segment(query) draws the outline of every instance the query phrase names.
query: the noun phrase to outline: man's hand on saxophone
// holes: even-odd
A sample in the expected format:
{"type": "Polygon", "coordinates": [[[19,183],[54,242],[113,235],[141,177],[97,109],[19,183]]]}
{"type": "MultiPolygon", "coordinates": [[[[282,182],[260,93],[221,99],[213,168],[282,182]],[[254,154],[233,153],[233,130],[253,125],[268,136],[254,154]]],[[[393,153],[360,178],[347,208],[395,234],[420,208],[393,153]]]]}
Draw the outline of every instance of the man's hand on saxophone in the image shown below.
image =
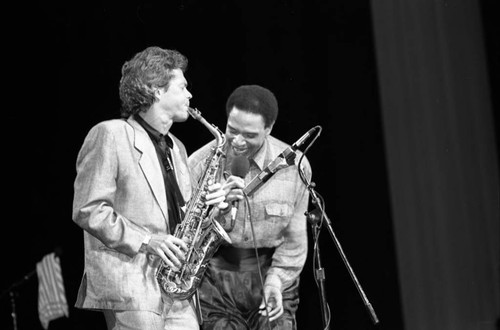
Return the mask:
{"type": "Polygon", "coordinates": [[[181,262],[185,260],[185,253],[189,249],[184,241],[170,234],[159,233],[157,234],[152,234],[148,242],[145,246],[146,251],[152,254],[154,254],[162,258],[165,263],[174,269],[181,267],[182,263],[181,262]]]}
{"type": "MultiPolygon", "coordinates": [[[[154,254],[162,258],[165,263],[173,269],[177,269],[182,266],[182,264],[185,260],[185,252],[187,252],[188,248],[186,244],[183,240],[172,235],[159,233],[159,234],[152,234],[148,242],[144,244],[144,247],[147,252],[154,254]]],[[[205,205],[214,205],[221,210],[229,208],[229,204],[225,201],[227,192],[219,182],[208,186],[208,193],[205,197],[205,205]]]]}

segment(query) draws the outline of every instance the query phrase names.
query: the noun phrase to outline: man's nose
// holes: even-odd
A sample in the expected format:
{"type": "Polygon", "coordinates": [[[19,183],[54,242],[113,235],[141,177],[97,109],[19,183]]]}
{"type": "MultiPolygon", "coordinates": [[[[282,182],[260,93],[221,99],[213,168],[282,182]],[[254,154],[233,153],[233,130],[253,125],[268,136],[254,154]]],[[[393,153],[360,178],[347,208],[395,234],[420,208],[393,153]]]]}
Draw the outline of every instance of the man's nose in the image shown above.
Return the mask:
{"type": "Polygon", "coordinates": [[[239,134],[235,136],[233,140],[233,144],[237,145],[241,145],[244,144],[245,141],[242,135],[240,134],[239,134]]]}

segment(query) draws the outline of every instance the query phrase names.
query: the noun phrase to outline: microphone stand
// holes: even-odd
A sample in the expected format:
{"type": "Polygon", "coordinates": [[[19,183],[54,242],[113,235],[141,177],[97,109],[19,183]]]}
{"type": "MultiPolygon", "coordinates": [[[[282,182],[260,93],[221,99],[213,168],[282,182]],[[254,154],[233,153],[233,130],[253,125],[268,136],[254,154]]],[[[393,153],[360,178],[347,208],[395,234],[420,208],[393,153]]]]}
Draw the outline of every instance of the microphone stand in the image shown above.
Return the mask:
{"type": "MultiPolygon", "coordinates": [[[[319,290],[321,301],[321,309],[323,325],[323,330],[329,330],[330,319],[330,315],[327,301],[325,291],[325,272],[323,268],[321,263],[320,248],[315,239],[315,253],[314,257],[317,262],[317,266],[315,272],[315,276],[318,281],[319,285],[319,290]]],[[[319,219],[316,213],[316,209],[312,212],[306,212],[307,221],[311,224],[311,228],[313,233],[313,237],[318,237],[319,235],[321,223],[321,216],[319,219]]],[[[315,201],[312,202],[315,203],[315,201]]]]}
{"type": "MultiPolygon", "coordinates": [[[[315,185],[313,182],[307,185],[313,204],[317,205],[322,216],[316,221],[321,223],[320,225],[315,224],[315,230],[319,230],[321,224],[325,224],[347,269],[365,305],[373,323],[378,325],[379,321],[375,312],[371,304],[367,298],[357,278],[344,253],[340,243],[337,238],[332,228],[331,223],[326,213],[319,197],[314,189],[315,185]]],[[[319,260],[319,247],[317,248],[318,254],[318,265],[319,267],[317,271],[319,279],[322,303],[322,311],[324,319],[323,322],[326,327],[326,302],[324,291],[324,279],[325,281],[324,271],[321,267],[321,264],[319,260]]],[[[314,211],[310,213],[306,213],[307,218],[315,218],[314,211]]]]}
{"type": "Polygon", "coordinates": [[[17,330],[17,319],[16,308],[15,297],[17,293],[14,289],[22,285],[28,280],[36,273],[36,269],[31,271],[31,272],[27,274],[21,279],[14,283],[8,288],[4,291],[1,293],[0,298],[2,298],[6,295],[9,294],[10,298],[12,311],[11,313],[13,324],[13,330],[17,330]]]}
{"type": "MultiPolygon", "coordinates": [[[[324,222],[327,228],[356,287],[367,309],[374,324],[378,324],[379,321],[372,306],[368,300],[344,253],[342,248],[331,226],[331,223],[324,209],[321,199],[314,189],[315,183],[312,182],[308,183],[299,165],[298,166],[299,175],[309,191],[313,204],[317,204],[317,208],[321,213],[321,217],[317,220],[316,210],[304,213],[313,226],[313,231],[316,239],[324,222]]],[[[286,149],[264,170],[249,183],[243,190],[244,194],[249,196],[269,179],[274,173],[283,168],[290,166],[294,162],[297,149],[316,133],[313,139],[305,149],[302,154],[298,163],[300,164],[307,151],[314,142],[319,136],[323,128],[318,125],[311,129],[290,147],[286,149]]],[[[321,300],[321,307],[324,329],[328,330],[329,324],[329,311],[324,288],[325,276],[325,272],[321,265],[319,246],[315,241],[315,247],[317,254],[318,268],[315,273],[316,277],[319,281],[321,300]]]]}
{"type": "MultiPolygon", "coordinates": [[[[15,290],[16,288],[21,286],[37,273],[37,267],[25,275],[19,280],[13,283],[10,287],[3,291],[0,295],[0,299],[9,294],[11,303],[11,307],[12,311],[11,313],[13,324],[13,330],[17,330],[17,319],[16,308],[15,297],[17,293],[15,290]]],[[[56,247],[54,251],[57,257],[62,256],[63,251],[61,247],[56,247]]]]}

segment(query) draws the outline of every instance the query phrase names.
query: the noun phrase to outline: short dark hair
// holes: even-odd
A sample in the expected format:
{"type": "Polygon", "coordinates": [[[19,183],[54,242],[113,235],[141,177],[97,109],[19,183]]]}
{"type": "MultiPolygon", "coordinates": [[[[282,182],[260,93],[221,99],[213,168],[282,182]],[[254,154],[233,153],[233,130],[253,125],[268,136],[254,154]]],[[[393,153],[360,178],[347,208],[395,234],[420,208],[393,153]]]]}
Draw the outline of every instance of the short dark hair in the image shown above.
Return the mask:
{"type": "Polygon", "coordinates": [[[274,94],[268,89],[258,85],[242,85],[234,90],[228,98],[226,104],[226,112],[228,116],[234,106],[240,110],[256,114],[262,115],[264,122],[265,128],[270,127],[276,120],[278,113],[278,103],[274,94]]]}
{"type": "Polygon", "coordinates": [[[123,64],[121,71],[122,75],[119,88],[119,92],[121,103],[121,116],[126,118],[141,111],[145,111],[156,101],[155,92],[155,88],[164,88],[168,89],[168,85],[173,75],[172,70],[177,69],[181,69],[184,73],[187,69],[188,62],[187,58],[176,50],[163,49],[159,47],[152,46],[138,53],[131,59],[123,64]]]}

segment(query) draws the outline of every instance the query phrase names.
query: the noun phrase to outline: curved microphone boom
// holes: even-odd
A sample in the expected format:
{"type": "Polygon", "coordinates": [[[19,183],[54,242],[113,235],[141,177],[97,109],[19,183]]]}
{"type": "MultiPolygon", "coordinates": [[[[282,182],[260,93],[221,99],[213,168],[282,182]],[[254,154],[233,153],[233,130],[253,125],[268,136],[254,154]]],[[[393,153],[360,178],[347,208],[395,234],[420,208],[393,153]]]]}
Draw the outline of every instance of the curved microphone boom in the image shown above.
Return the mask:
{"type": "MultiPolygon", "coordinates": [[[[233,161],[231,167],[231,174],[238,177],[243,178],[245,177],[249,170],[249,166],[250,166],[248,159],[244,156],[238,156],[233,159],[233,161]]],[[[234,223],[238,209],[238,202],[237,200],[232,203],[231,216],[231,223],[234,223]]]]}

